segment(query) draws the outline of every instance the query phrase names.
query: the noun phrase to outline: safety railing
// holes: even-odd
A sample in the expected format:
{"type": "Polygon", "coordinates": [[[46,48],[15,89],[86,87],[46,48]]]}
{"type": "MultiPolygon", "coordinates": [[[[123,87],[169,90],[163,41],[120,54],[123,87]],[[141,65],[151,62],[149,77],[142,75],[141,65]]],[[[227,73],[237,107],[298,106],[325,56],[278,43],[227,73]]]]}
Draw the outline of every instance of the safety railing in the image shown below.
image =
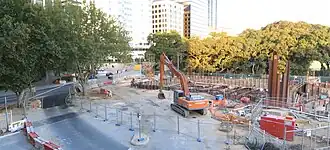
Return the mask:
{"type": "MultiPolygon", "coordinates": [[[[273,148],[282,149],[293,149],[306,150],[315,149],[320,150],[329,149],[330,145],[330,121],[329,117],[318,115],[314,113],[310,113],[297,110],[291,108],[298,105],[293,103],[287,102],[279,102],[275,100],[277,98],[262,98],[253,108],[251,118],[254,118],[252,126],[249,131],[249,135],[247,137],[246,146],[250,149],[275,149],[273,148]],[[288,134],[293,132],[294,138],[294,142],[289,142],[277,138],[260,129],[259,119],[262,115],[262,108],[266,107],[280,108],[279,111],[288,112],[296,118],[296,126],[294,130],[286,131],[284,128],[284,135],[288,134]]],[[[272,124],[282,124],[277,122],[272,122],[272,124]]]]}
{"type": "Polygon", "coordinates": [[[108,104],[104,104],[89,100],[80,99],[74,101],[75,106],[78,106],[83,111],[90,113],[90,115],[102,121],[112,123],[117,126],[122,126],[126,127],[129,131],[136,131],[136,133],[143,133],[155,138],[160,135],[154,134],[158,132],[156,131],[161,131],[171,135],[172,139],[175,134],[188,138],[193,139],[198,142],[206,141],[206,140],[210,143],[217,143],[221,142],[228,145],[243,145],[247,131],[248,125],[236,125],[230,132],[226,133],[222,133],[223,136],[215,133],[223,126],[222,122],[217,120],[203,119],[204,118],[194,120],[186,118],[176,115],[166,115],[155,112],[140,112],[134,111],[126,107],[112,107],[108,104]]]}

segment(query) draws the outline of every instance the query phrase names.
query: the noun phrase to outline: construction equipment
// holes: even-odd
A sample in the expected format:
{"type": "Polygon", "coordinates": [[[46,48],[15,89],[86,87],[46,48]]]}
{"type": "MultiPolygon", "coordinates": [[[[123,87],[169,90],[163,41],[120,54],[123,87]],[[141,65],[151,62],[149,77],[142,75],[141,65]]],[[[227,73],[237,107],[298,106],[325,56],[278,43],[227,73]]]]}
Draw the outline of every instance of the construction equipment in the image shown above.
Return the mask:
{"type": "Polygon", "coordinates": [[[210,104],[214,107],[217,107],[215,106],[220,107],[226,107],[227,105],[227,101],[225,97],[223,96],[225,95],[219,94],[215,96],[215,100],[210,100],[210,104]]]}
{"type": "Polygon", "coordinates": [[[207,114],[207,109],[209,106],[209,100],[205,100],[204,97],[197,95],[191,95],[189,90],[188,83],[186,76],[176,69],[169,58],[163,53],[160,57],[160,81],[159,79],[160,88],[158,96],[159,99],[165,99],[165,96],[162,90],[163,88],[165,71],[164,69],[164,65],[166,65],[169,69],[180,81],[181,89],[183,90],[176,90],[174,91],[173,102],[171,105],[171,109],[185,117],[188,117],[190,111],[196,111],[203,115],[207,114]]]}
{"type": "Polygon", "coordinates": [[[146,72],[145,73],[149,80],[153,81],[154,80],[154,76],[153,69],[152,65],[148,63],[144,63],[142,68],[144,68],[142,69],[146,72]]]}
{"type": "Polygon", "coordinates": [[[211,113],[212,117],[213,118],[220,121],[224,122],[228,122],[234,124],[241,124],[245,125],[249,124],[249,119],[237,115],[227,109],[222,109],[214,108],[211,104],[211,107],[209,109],[211,113]]]}

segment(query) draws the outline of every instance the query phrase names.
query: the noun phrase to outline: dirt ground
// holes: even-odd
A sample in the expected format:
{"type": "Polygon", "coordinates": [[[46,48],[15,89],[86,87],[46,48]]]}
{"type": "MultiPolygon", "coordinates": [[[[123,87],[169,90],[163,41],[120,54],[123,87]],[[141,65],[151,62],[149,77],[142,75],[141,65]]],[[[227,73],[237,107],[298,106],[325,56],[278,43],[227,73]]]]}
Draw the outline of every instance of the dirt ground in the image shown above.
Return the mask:
{"type": "MultiPolygon", "coordinates": [[[[104,98],[104,96],[100,96],[94,95],[89,99],[93,99],[93,104],[106,104],[113,108],[119,108],[127,113],[130,112],[139,112],[143,115],[144,126],[145,130],[149,130],[150,131],[153,127],[153,117],[154,113],[157,117],[157,127],[163,129],[176,131],[176,117],[180,115],[171,110],[170,105],[172,103],[173,93],[170,91],[164,91],[166,99],[162,100],[157,99],[158,90],[148,90],[131,88],[126,86],[112,86],[103,87],[110,90],[113,92],[113,97],[109,98],[104,98]]],[[[180,118],[180,132],[183,132],[189,136],[197,137],[195,136],[199,133],[196,133],[197,123],[198,119],[200,122],[200,137],[207,143],[204,149],[218,149],[217,146],[221,149],[227,147],[225,143],[229,141],[231,149],[245,149],[245,147],[240,144],[244,143],[244,136],[248,134],[248,128],[246,127],[235,126],[233,130],[230,133],[219,131],[220,125],[220,121],[212,119],[210,113],[204,116],[194,112],[187,118],[180,118]]],[[[192,93],[195,94],[201,95],[206,98],[213,99],[213,96],[203,93],[192,93]]]]}

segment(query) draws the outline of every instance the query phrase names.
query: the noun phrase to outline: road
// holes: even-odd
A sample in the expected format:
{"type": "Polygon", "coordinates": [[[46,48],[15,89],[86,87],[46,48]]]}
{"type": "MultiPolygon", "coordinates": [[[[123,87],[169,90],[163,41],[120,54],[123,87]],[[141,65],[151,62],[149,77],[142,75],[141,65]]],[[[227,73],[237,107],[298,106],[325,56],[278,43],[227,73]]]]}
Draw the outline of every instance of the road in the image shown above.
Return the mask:
{"type": "Polygon", "coordinates": [[[54,141],[55,143],[59,143],[63,149],[70,150],[89,150],[93,149],[102,150],[128,150],[129,148],[115,140],[111,137],[107,136],[103,129],[99,128],[96,128],[89,123],[88,120],[85,120],[75,113],[69,113],[64,115],[48,119],[45,121],[34,122],[35,127],[35,131],[42,137],[46,139],[54,141]]]}
{"type": "MultiPolygon", "coordinates": [[[[79,114],[75,113],[70,113],[55,117],[44,120],[33,122],[34,126],[35,132],[44,139],[52,141],[57,144],[59,144],[63,149],[70,150],[89,150],[93,149],[102,150],[128,150],[129,148],[123,144],[120,143],[113,138],[106,135],[107,133],[101,132],[105,130],[98,128],[96,128],[87,121],[79,117],[79,114]]],[[[22,133],[18,133],[13,135],[5,137],[0,137],[0,150],[25,150],[32,149],[32,147],[27,141],[26,137],[22,133]]]]}
{"type": "MultiPolygon", "coordinates": [[[[53,91],[43,95],[42,96],[54,97],[58,97],[61,96],[61,97],[66,96],[69,90],[69,88],[73,85],[72,81],[71,83],[68,83],[61,87],[53,91]]],[[[17,97],[16,96],[13,92],[9,92],[5,93],[4,91],[0,91],[0,105],[3,105],[5,102],[5,97],[7,97],[7,102],[8,104],[12,104],[16,102],[17,101],[17,97]]],[[[126,76],[130,76],[139,75],[139,71],[127,71],[129,72],[124,72],[120,74],[115,74],[114,76],[114,80],[117,80],[126,76]]],[[[36,90],[37,95],[48,91],[57,87],[59,87],[59,85],[49,85],[45,86],[37,87],[36,90]]],[[[97,82],[103,82],[108,80],[105,74],[104,75],[100,75],[98,78],[99,81],[97,82]]]]}
{"type": "MultiPolygon", "coordinates": [[[[44,96],[48,96],[52,95],[56,96],[66,94],[68,93],[69,89],[73,84],[72,82],[64,85],[50,85],[39,87],[36,88],[36,95],[44,93],[52,89],[59,87],[59,88],[53,91],[46,94],[41,95],[44,96]]],[[[0,92],[0,105],[5,103],[5,97],[7,97],[7,103],[10,104],[15,103],[17,101],[17,97],[13,92],[3,93],[5,92],[0,92]]]]}
{"type": "Polygon", "coordinates": [[[21,133],[15,133],[15,134],[4,137],[0,137],[0,150],[27,150],[32,149],[32,145],[27,142],[26,136],[25,136],[21,133]]]}

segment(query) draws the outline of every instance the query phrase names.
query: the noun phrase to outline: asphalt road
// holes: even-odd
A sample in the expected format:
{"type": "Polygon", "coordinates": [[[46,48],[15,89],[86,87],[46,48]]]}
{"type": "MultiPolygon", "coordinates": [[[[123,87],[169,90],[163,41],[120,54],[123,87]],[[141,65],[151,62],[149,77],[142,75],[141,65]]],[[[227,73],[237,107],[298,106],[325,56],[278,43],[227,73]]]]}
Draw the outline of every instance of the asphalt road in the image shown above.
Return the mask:
{"type": "MultiPolygon", "coordinates": [[[[72,83],[68,83],[62,86],[60,85],[51,85],[39,87],[36,88],[36,95],[44,93],[52,89],[54,89],[58,87],[59,88],[53,91],[42,95],[43,96],[59,95],[63,94],[67,94],[69,90],[69,88],[74,84],[72,83]]],[[[15,103],[17,100],[17,96],[12,92],[4,93],[6,92],[0,92],[0,105],[5,103],[5,96],[7,99],[7,103],[10,104],[15,103]]]]}
{"type": "MultiPolygon", "coordinates": [[[[8,104],[12,104],[16,102],[17,101],[17,97],[16,96],[13,92],[9,92],[5,93],[4,91],[0,91],[0,105],[3,105],[5,102],[5,97],[7,97],[7,102],[8,104]]],[[[68,83],[63,86],[53,91],[46,94],[41,95],[44,96],[53,96],[64,95],[68,93],[69,89],[73,84],[74,83],[68,83]]],[[[55,88],[59,87],[59,85],[49,85],[45,86],[37,87],[36,90],[37,95],[48,91],[55,88]]],[[[114,74],[114,80],[128,76],[139,75],[139,71],[127,71],[129,72],[125,72],[118,74],[114,74]]],[[[99,82],[107,81],[108,80],[105,74],[103,75],[99,75],[98,78],[99,82]]]]}
{"type": "Polygon", "coordinates": [[[21,133],[15,133],[15,134],[4,137],[0,137],[0,150],[28,150],[32,149],[31,143],[30,145],[28,142],[26,136],[25,136],[21,133]]]}
{"type": "MultiPolygon", "coordinates": [[[[41,121],[33,122],[36,133],[44,139],[49,140],[61,145],[62,148],[66,150],[89,150],[93,149],[100,150],[128,150],[128,147],[116,141],[112,138],[103,133],[103,129],[98,129],[91,125],[85,120],[81,119],[78,114],[74,113],[69,113],[67,114],[51,118],[41,121]]],[[[32,149],[32,147],[27,141],[26,137],[21,133],[16,133],[16,134],[4,137],[0,137],[0,150],[25,150],[32,149]]]]}
{"type": "Polygon", "coordinates": [[[46,121],[40,121],[43,123],[33,123],[36,125],[35,130],[41,137],[45,137],[47,139],[55,140],[55,143],[59,143],[63,149],[70,150],[89,150],[93,149],[98,150],[128,150],[128,147],[116,141],[110,137],[105,134],[103,129],[98,129],[91,125],[85,120],[79,117],[79,115],[70,113],[62,116],[58,117],[51,118],[46,121]]]}

